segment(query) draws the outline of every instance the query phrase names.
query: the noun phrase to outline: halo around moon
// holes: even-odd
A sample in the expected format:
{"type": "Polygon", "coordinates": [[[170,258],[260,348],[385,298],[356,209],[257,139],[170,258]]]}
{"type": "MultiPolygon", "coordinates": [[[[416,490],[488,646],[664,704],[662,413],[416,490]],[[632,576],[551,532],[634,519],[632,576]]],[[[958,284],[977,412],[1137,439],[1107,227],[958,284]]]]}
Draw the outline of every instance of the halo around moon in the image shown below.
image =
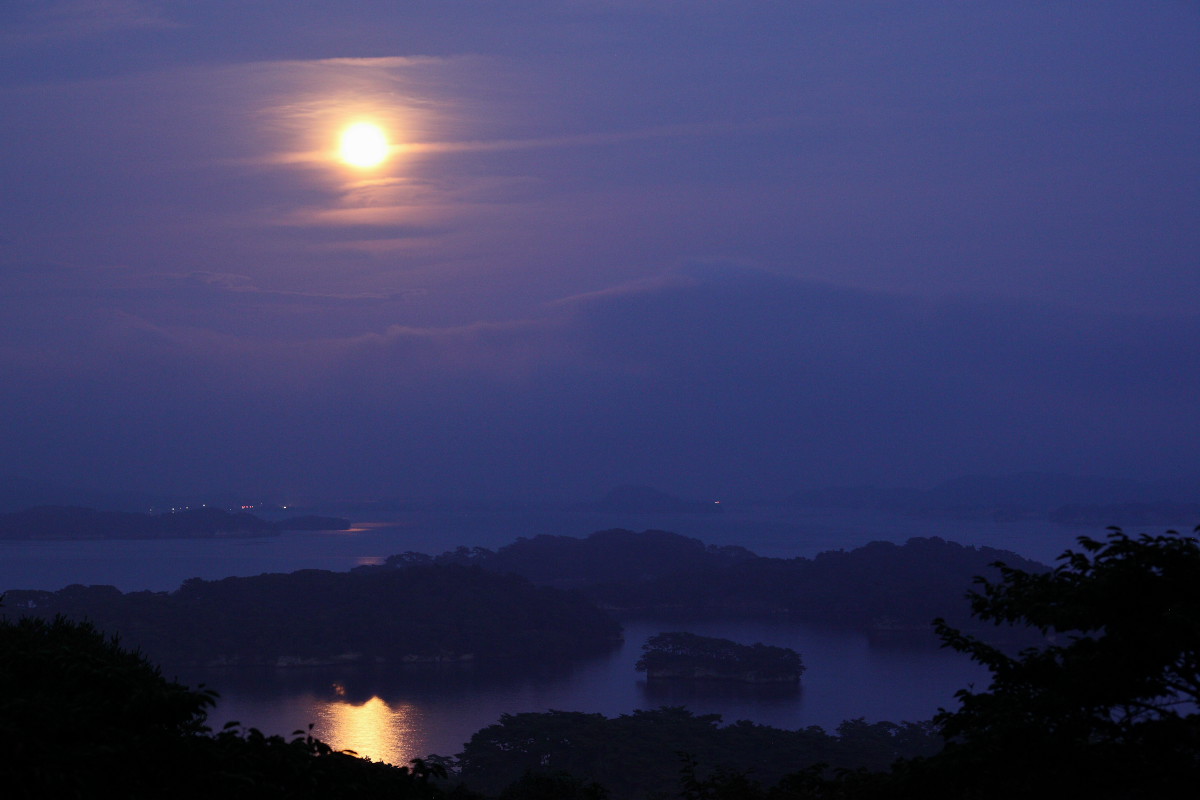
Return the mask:
{"type": "Polygon", "coordinates": [[[367,122],[357,122],[344,129],[339,140],[338,155],[343,162],[351,166],[365,169],[379,166],[389,157],[390,145],[386,134],[380,126],[367,122]]]}

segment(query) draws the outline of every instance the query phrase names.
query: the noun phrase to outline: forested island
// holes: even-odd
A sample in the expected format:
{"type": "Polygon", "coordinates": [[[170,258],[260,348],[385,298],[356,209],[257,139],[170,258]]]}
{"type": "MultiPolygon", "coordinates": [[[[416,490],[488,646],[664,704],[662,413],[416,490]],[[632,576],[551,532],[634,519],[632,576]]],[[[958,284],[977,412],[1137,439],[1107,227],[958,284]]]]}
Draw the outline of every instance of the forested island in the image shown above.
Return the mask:
{"type": "Polygon", "coordinates": [[[612,615],[786,616],[799,621],[854,628],[876,635],[909,635],[933,640],[929,621],[939,615],[964,626],[971,623],[964,595],[976,575],[995,574],[995,560],[1038,573],[1048,568],[1009,553],[932,539],[912,539],[902,545],[878,542],[854,550],[825,552],[812,559],[765,558],[739,547],[715,547],[671,532],[610,530],[584,537],[546,536],[519,540],[498,550],[459,548],[436,556],[411,552],[389,557],[383,565],[359,567],[346,574],[317,570],[214,581],[191,579],[174,592],[122,592],[108,586],[71,586],[58,591],[9,591],[9,609],[48,618],[60,613],[76,619],[88,618],[163,662],[194,664],[301,664],[411,660],[511,659],[538,652],[557,658],[601,653],[620,633],[612,615]]]}
{"type": "Polygon", "coordinates": [[[603,652],[621,635],[614,617],[622,614],[772,617],[853,628],[877,635],[904,633],[932,640],[930,621],[938,615],[963,625],[971,623],[964,595],[976,575],[996,574],[991,564],[998,560],[1036,572],[1048,569],[1009,553],[930,539],[913,539],[902,545],[878,542],[850,551],[825,552],[812,559],[762,558],[741,547],[714,547],[670,532],[610,530],[582,538],[547,536],[519,540],[498,550],[460,548],[435,556],[410,552],[344,574],[319,570],[208,581],[192,578],[173,592],[122,592],[111,586],[72,586],[56,591],[10,590],[8,596],[9,613],[91,620],[164,663],[206,665],[372,663],[382,661],[444,661],[581,657],[603,652]]]}
{"type": "Polygon", "coordinates": [[[936,538],[914,538],[901,545],[878,541],[850,551],[826,551],[813,558],[763,558],[742,547],[706,545],[699,540],[656,529],[640,532],[617,529],[597,532],[583,538],[545,535],[520,539],[497,550],[461,547],[437,556],[411,552],[390,556],[384,564],[355,568],[364,572],[399,570],[427,564],[474,565],[492,572],[520,575],[540,585],[578,590],[598,605],[619,615],[785,617],[798,621],[852,628],[883,637],[909,636],[933,640],[930,621],[939,615],[963,625],[972,625],[964,597],[976,576],[996,576],[996,561],[1038,573],[1050,568],[1011,552],[985,547],[970,547],[936,538]]]}
{"type": "Polygon", "coordinates": [[[232,512],[217,508],[187,509],[156,514],[118,511],[107,511],[71,506],[40,506],[18,511],[0,514],[0,539],[17,540],[142,539],[213,538],[240,538],[274,536],[288,530],[348,530],[351,522],[343,518],[312,515],[298,516],[273,522],[245,512],[232,512]]]}
{"type": "Polygon", "coordinates": [[[6,596],[4,615],[89,620],[104,632],[119,633],[122,642],[172,666],[290,666],[363,663],[448,663],[518,661],[543,664],[604,653],[620,642],[621,625],[578,594],[537,586],[518,576],[497,574],[475,567],[449,564],[366,574],[312,570],[210,581],[190,579],[174,592],[121,592],[112,586],[70,586],[58,591],[10,590],[6,596]]]}
{"type": "Polygon", "coordinates": [[[733,681],[756,684],[774,683],[797,684],[804,670],[800,654],[791,649],[756,643],[752,645],[744,645],[727,639],[701,636],[686,632],[665,632],[649,638],[643,646],[643,654],[634,667],[652,680],[733,681]]]}

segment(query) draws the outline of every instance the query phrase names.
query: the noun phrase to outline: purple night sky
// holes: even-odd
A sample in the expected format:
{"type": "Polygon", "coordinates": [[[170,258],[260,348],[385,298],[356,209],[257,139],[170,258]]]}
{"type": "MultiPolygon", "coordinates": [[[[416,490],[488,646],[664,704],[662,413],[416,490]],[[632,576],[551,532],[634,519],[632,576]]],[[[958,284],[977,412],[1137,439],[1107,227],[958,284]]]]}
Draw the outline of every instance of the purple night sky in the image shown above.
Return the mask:
{"type": "Polygon", "coordinates": [[[1139,478],[1200,477],[1200,5],[1162,2],[574,0],[211,3],[198,0],[9,0],[0,14],[0,473],[112,490],[265,492],[280,501],[342,497],[588,499],[619,483],[645,483],[688,497],[775,497],[805,487],[857,483],[920,487],[964,473],[1057,472],[1139,478]],[[356,120],[378,124],[391,141],[386,161],[358,168],[338,159],[338,134],[356,120]]]}

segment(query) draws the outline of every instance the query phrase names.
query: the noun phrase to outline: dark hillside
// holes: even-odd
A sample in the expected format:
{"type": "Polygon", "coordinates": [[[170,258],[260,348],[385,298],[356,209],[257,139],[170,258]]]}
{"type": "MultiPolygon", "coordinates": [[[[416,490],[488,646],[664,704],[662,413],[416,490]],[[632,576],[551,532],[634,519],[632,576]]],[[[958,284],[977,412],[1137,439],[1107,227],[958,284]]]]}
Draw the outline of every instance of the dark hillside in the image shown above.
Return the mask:
{"type": "Polygon", "coordinates": [[[966,624],[970,613],[965,598],[976,576],[996,577],[995,561],[1036,573],[1049,568],[1006,550],[961,545],[938,538],[912,538],[902,545],[878,541],[850,551],[827,551],[813,558],[784,559],[760,557],[743,548],[706,546],[699,540],[663,531],[606,530],[583,538],[544,536],[519,540],[496,551],[460,548],[433,559],[413,553],[388,559],[392,567],[424,561],[463,561],[494,571],[519,575],[539,584],[577,588],[603,607],[629,613],[790,615],[798,620],[847,626],[875,632],[931,631],[930,622],[939,615],[966,624]]]}
{"type": "Polygon", "coordinates": [[[602,652],[619,640],[620,627],[581,596],[534,585],[521,578],[469,567],[437,565],[359,574],[313,570],[210,581],[191,579],[173,593],[135,592],[124,594],[110,586],[72,586],[55,592],[9,591],[5,610],[10,617],[19,614],[51,618],[59,613],[73,619],[89,618],[102,630],[119,633],[124,644],[140,648],[155,660],[171,664],[265,664],[283,666],[297,664],[532,659],[543,660],[566,659],[602,652]]]}

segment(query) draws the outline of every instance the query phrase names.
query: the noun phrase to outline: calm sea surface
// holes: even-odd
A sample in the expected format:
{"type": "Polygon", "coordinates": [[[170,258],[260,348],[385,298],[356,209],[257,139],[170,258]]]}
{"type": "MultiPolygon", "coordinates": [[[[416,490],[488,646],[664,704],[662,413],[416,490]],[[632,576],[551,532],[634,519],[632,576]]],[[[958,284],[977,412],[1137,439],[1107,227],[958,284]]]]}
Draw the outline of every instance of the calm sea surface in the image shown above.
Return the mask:
{"type": "MultiPolygon", "coordinates": [[[[817,724],[832,731],[842,719],[921,720],[954,703],[953,692],[973,682],[985,684],[986,673],[958,654],[929,647],[872,644],[861,635],[777,622],[672,622],[642,620],[626,623],[626,645],[608,656],[581,663],[569,671],[544,674],[488,672],[421,667],[207,673],[178,676],[190,683],[203,681],[223,695],[210,720],[217,727],[231,719],[270,733],[288,734],[313,724],[314,733],[334,746],[398,764],[431,753],[454,755],[473,732],[498,720],[501,714],[554,709],[618,714],[665,705],[685,705],[697,713],[718,713],[728,722],[744,719],[789,729],[817,724]],[[761,642],[798,649],[807,668],[800,691],[734,687],[717,693],[648,686],[633,666],[648,635],[679,628],[747,643],[761,642]]],[[[0,542],[0,587],[56,589],[72,583],[114,585],[123,590],[171,590],[189,577],[216,578],[313,568],[344,570],[408,550],[436,553],[461,545],[497,548],[523,535],[554,534],[578,536],[613,527],[672,530],[714,544],[740,544],[764,556],[810,556],[829,549],[849,549],[877,540],[902,542],[913,536],[937,536],[964,544],[1002,548],[1049,563],[1081,533],[1100,536],[1103,531],[1078,531],[1036,521],[1016,523],[929,521],[873,513],[754,510],[708,515],[611,515],[587,513],[413,513],[384,522],[357,523],[352,531],[295,533],[260,539],[87,542],[0,542]]]]}
{"type": "Polygon", "coordinates": [[[819,725],[832,732],[844,718],[897,721],[929,719],[940,706],[954,707],[953,692],[973,682],[986,685],[986,672],[963,657],[932,647],[877,647],[860,635],[780,623],[699,622],[687,624],[641,620],[626,623],[626,644],[612,655],[581,664],[564,675],[487,674],[419,667],[379,670],[324,669],[242,675],[236,680],[216,672],[185,677],[214,685],[223,696],[211,720],[218,725],[232,719],[267,732],[289,734],[312,723],[314,734],[338,748],[349,748],[374,759],[400,763],[432,753],[455,755],[473,732],[498,721],[501,714],[555,710],[598,712],[609,716],[666,705],[684,705],[696,713],[719,713],[727,723],[743,719],[787,729],[819,725]],[[806,669],[799,691],[775,687],[730,687],[713,692],[673,684],[659,690],[633,668],[645,639],[659,631],[681,629],[748,643],[760,642],[791,647],[801,653],[806,669]]]}

